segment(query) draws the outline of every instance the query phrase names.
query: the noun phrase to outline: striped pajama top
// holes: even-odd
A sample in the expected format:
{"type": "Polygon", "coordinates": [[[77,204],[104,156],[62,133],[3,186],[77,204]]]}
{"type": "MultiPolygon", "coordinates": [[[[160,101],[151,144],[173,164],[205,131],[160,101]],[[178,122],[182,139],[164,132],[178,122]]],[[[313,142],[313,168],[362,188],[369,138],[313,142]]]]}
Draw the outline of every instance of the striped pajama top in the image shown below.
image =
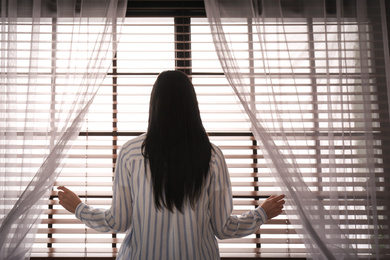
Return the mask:
{"type": "Polygon", "coordinates": [[[124,144],[118,157],[115,173],[112,204],[110,209],[95,209],[84,203],[78,205],[75,212],[76,217],[92,229],[102,232],[127,232],[118,253],[117,259],[163,259],[170,260],[175,259],[179,260],[186,259],[220,259],[217,238],[222,239],[243,237],[254,233],[267,219],[265,211],[260,207],[238,216],[231,214],[233,209],[231,183],[224,156],[220,148],[213,144],[209,173],[206,179],[204,189],[193,211],[189,205],[184,207],[183,214],[177,211],[171,212],[166,209],[156,210],[153,197],[149,171],[149,166],[144,164],[144,158],[140,149],[146,135],[142,135],[124,144]]]}

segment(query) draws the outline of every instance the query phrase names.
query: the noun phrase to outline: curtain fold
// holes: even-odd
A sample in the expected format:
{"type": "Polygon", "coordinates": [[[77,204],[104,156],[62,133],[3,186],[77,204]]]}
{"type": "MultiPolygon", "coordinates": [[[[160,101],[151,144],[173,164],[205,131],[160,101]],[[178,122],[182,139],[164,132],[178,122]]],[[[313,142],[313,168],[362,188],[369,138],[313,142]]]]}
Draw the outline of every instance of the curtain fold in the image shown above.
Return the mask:
{"type": "Polygon", "coordinates": [[[251,1],[229,0],[205,0],[206,11],[215,47],[224,73],[252,124],[252,131],[261,149],[276,186],[287,198],[286,214],[305,245],[308,259],[356,259],[359,255],[380,258],[380,243],[378,239],[378,225],[376,174],[377,151],[373,148],[379,144],[374,137],[376,123],[374,119],[375,102],[372,96],[373,86],[370,33],[371,24],[367,16],[367,1],[346,2],[341,0],[333,1],[318,0],[312,1],[251,1]],[[300,151],[290,148],[298,145],[306,147],[305,151],[311,155],[312,161],[300,160],[300,151]],[[367,229],[366,234],[359,236],[355,229],[367,229]],[[359,210],[366,212],[358,215],[359,210]]]}
{"type": "Polygon", "coordinates": [[[1,16],[0,104],[0,216],[1,220],[0,233],[0,259],[29,259],[42,212],[47,204],[54,183],[61,169],[74,140],[78,135],[85,115],[114,58],[121,24],[125,15],[127,1],[121,0],[77,1],[51,1],[47,0],[21,1],[8,1],[2,0],[0,4],[1,16]]]}

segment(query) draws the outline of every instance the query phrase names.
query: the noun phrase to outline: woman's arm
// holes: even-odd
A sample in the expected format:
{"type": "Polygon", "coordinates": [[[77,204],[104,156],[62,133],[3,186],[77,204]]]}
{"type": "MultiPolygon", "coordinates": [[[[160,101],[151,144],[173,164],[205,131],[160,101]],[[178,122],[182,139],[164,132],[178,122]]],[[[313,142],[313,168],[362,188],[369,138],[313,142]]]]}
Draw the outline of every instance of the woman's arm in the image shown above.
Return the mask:
{"type": "Polygon", "coordinates": [[[79,219],[89,227],[100,232],[124,232],[130,227],[132,214],[132,201],[130,193],[130,175],[127,169],[125,160],[124,158],[126,153],[125,151],[121,151],[118,157],[115,173],[112,204],[109,210],[94,208],[82,202],[78,196],[72,191],[63,186],[59,186],[58,189],[59,204],[63,206],[68,211],[75,214],[78,219],[79,219]]]}
{"type": "Polygon", "coordinates": [[[211,172],[211,182],[209,190],[210,204],[211,220],[215,235],[220,239],[243,237],[252,234],[257,231],[261,224],[263,224],[268,220],[278,215],[282,212],[284,201],[284,195],[272,196],[265,200],[260,206],[253,210],[248,211],[239,216],[233,215],[231,214],[233,209],[232,192],[230,178],[224,156],[218,147],[215,151],[211,172]]]}

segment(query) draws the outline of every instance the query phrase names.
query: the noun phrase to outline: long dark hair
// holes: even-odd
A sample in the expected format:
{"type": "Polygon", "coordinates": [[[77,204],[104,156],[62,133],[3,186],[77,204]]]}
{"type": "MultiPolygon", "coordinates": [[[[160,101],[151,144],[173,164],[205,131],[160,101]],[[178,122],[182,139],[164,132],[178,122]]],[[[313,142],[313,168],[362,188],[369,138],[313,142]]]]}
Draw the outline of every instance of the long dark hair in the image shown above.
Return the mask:
{"type": "Polygon", "coordinates": [[[163,205],[172,212],[175,208],[181,212],[185,204],[189,202],[193,209],[200,196],[205,179],[207,177],[211,154],[211,145],[202,123],[195,91],[191,81],[186,74],[179,71],[165,71],[160,74],[155,82],[151,95],[149,113],[149,123],[146,137],[143,143],[142,148],[143,156],[149,160],[155,205],[157,209],[161,209],[163,205]]]}

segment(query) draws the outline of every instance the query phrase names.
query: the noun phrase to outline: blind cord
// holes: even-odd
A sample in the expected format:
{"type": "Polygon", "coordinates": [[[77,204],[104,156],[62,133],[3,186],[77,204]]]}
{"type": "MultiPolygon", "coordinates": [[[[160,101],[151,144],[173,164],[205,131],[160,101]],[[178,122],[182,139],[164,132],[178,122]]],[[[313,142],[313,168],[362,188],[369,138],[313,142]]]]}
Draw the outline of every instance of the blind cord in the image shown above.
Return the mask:
{"type": "MultiPolygon", "coordinates": [[[[85,203],[87,203],[88,196],[87,193],[87,187],[88,183],[87,179],[88,175],[88,148],[89,150],[88,141],[88,134],[89,130],[88,125],[88,117],[86,117],[86,144],[85,163],[85,168],[85,187],[84,185],[85,191],[85,203]]],[[[85,225],[85,233],[84,246],[85,244],[84,253],[84,258],[87,259],[87,226],[85,225]]]]}

